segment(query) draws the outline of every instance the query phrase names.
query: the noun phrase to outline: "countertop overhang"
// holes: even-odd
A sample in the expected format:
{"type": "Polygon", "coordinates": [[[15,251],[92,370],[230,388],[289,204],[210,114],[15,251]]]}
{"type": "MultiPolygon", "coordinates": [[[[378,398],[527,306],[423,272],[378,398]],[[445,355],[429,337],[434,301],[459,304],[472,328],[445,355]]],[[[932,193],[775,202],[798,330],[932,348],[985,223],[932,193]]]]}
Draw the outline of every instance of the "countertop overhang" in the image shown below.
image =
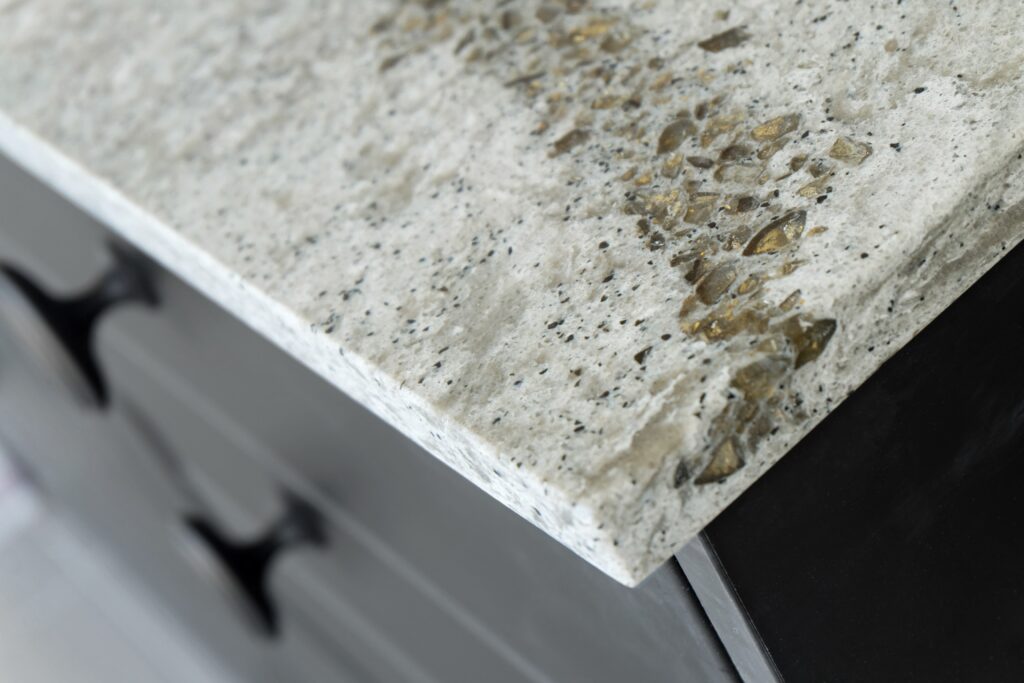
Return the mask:
{"type": "Polygon", "coordinates": [[[501,501],[619,581],[634,585],[673,554],[1022,237],[1024,17],[1013,3],[937,4],[754,1],[293,3],[0,0],[0,149],[501,501]]]}

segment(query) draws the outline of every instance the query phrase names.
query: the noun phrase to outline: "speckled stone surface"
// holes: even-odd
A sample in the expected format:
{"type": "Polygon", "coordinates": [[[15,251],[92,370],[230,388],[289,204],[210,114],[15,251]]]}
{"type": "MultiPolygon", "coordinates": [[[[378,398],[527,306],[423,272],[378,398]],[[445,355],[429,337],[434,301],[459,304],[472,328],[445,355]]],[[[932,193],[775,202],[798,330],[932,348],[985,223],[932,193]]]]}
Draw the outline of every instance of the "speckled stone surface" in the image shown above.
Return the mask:
{"type": "Polygon", "coordinates": [[[1016,3],[807,2],[755,0],[672,2],[268,2],[0,0],[0,148],[499,499],[618,580],[634,584],[684,544],[886,359],[1021,238],[1024,24],[1016,3]]]}

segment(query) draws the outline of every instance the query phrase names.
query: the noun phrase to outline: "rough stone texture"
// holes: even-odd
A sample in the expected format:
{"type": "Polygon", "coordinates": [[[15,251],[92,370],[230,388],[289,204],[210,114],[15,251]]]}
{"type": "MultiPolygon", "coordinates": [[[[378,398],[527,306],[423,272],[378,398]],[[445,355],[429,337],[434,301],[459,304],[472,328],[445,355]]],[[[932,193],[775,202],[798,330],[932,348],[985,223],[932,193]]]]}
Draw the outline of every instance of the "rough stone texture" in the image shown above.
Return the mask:
{"type": "Polygon", "coordinates": [[[503,502],[620,581],[635,584],[697,532],[875,369],[1020,239],[1024,23],[1015,3],[715,2],[390,3],[0,0],[0,147],[503,502]]]}

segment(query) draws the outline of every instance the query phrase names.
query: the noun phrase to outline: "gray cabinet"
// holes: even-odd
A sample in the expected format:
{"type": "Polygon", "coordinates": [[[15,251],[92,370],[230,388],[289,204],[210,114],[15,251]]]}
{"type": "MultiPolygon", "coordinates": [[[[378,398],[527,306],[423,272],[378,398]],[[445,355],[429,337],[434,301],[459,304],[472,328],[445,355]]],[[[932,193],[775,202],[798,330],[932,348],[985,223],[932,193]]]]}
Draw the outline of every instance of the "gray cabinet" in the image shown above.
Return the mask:
{"type": "MultiPolygon", "coordinates": [[[[109,405],[102,410],[77,404],[42,373],[19,361],[17,348],[6,348],[0,380],[0,437],[14,441],[59,504],[110,547],[179,617],[248,680],[463,681],[735,681],[735,674],[677,566],[669,563],[636,590],[616,584],[503,507],[183,283],[154,265],[152,272],[161,303],[155,310],[127,307],[112,311],[96,328],[94,349],[110,393],[109,405]],[[247,626],[189,564],[176,542],[185,514],[200,514],[232,538],[251,538],[281,513],[283,490],[293,492],[320,510],[326,530],[325,548],[301,547],[275,560],[267,584],[281,618],[279,637],[272,641],[247,626]]],[[[9,164],[0,163],[0,257],[29,271],[53,291],[75,291],[104,267],[106,233],[99,225],[9,164]]]]}

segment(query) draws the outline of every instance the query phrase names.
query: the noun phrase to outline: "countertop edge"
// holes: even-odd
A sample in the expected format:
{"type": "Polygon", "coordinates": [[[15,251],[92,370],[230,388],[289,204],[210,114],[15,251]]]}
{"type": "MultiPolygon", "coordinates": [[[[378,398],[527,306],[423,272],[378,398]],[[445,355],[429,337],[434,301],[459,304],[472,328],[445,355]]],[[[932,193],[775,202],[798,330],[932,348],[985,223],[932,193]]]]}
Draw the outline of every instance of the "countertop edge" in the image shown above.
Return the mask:
{"type": "MultiPolygon", "coordinates": [[[[504,461],[498,449],[364,359],[343,349],[283,304],[275,300],[102,179],[15,120],[0,111],[0,151],[195,288],[330,383],[354,399],[486,492],[619,582],[634,587],[666,559],[649,554],[639,559],[614,541],[623,526],[601,507],[601,496],[574,497],[544,481],[527,468],[519,469],[504,461]]],[[[1024,197],[1008,203],[999,218],[973,217],[971,212],[984,209],[986,192],[1024,193],[1012,180],[1024,177],[1024,165],[1015,149],[996,170],[966,191],[957,211],[929,232],[939,238],[945,228],[984,223],[984,229],[973,230],[956,257],[951,254],[939,264],[955,263],[963,276],[952,280],[948,271],[889,279],[868,301],[855,323],[863,330],[894,287],[906,287],[907,281],[942,290],[917,308],[894,318],[893,326],[906,322],[905,328],[891,334],[888,350],[849,372],[845,391],[831,407],[838,405],[997,262],[1024,234],[1013,234],[1012,216],[1024,212],[1024,197]]],[[[757,459],[745,468],[729,499],[734,499],[827,416],[822,414],[763,449],[757,459]]],[[[705,511],[688,519],[686,527],[704,527],[715,515],[705,511]]],[[[846,337],[845,345],[854,347],[869,338],[866,331],[846,337]]]]}

